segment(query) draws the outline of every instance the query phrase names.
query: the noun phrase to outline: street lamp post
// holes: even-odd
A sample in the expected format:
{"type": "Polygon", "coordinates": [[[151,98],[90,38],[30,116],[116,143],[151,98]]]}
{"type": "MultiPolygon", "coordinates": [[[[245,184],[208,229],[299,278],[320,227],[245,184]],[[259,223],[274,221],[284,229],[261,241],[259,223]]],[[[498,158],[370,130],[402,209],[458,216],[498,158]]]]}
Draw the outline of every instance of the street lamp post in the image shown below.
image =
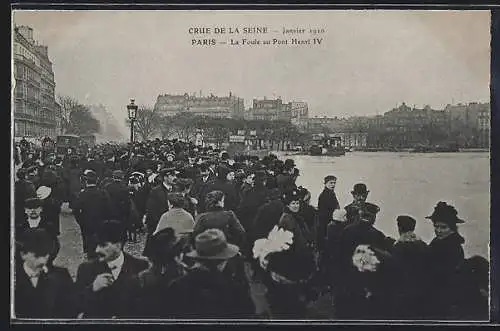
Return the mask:
{"type": "Polygon", "coordinates": [[[131,99],[129,105],[127,105],[128,117],[130,121],[130,141],[133,146],[134,140],[134,123],[136,119],[137,115],[138,106],[134,104],[135,100],[133,99],[131,99]]]}

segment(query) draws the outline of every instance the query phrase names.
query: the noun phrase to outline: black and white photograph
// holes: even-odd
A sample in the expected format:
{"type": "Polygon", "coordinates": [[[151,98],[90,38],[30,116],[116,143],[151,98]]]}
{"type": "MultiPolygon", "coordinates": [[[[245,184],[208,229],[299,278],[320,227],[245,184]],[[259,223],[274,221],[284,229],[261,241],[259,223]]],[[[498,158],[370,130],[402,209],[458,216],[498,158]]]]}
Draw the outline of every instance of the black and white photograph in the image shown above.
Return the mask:
{"type": "Polygon", "coordinates": [[[11,323],[36,321],[169,322],[306,321],[412,321],[418,323],[488,322],[494,306],[490,290],[490,151],[491,137],[490,74],[491,10],[193,10],[39,10],[15,9],[11,11],[11,307],[11,323]]]}

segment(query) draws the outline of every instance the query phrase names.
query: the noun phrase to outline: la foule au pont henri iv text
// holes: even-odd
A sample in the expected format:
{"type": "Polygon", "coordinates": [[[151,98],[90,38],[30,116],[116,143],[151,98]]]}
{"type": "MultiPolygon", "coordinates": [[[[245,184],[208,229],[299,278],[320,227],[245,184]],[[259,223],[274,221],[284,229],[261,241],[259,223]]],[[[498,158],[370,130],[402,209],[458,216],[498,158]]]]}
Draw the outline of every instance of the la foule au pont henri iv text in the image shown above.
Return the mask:
{"type": "MultiPolygon", "coordinates": [[[[265,26],[247,26],[241,27],[219,26],[206,27],[188,27],[188,33],[192,36],[191,45],[196,46],[209,46],[216,45],[218,41],[214,36],[227,35],[264,35],[269,34],[292,35],[307,35],[305,34],[315,35],[322,34],[327,31],[323,28],[314,27],[316,28],[292,27],[282,27],[279,29],[271,29],[265,26]]],[[[286,44],[286,42],[278,42],[277,39],[270,39],[277,41],[273,44],[286,44]]],[[[227,44],[233,45],[238,44],[231,40],[227,44]]],[[[258,44],[256,39],[254,42],[247,42],[247,44],[258,44]]],[[[226,42],[218,42],[220,43],[225,44],[226,42]]]]}

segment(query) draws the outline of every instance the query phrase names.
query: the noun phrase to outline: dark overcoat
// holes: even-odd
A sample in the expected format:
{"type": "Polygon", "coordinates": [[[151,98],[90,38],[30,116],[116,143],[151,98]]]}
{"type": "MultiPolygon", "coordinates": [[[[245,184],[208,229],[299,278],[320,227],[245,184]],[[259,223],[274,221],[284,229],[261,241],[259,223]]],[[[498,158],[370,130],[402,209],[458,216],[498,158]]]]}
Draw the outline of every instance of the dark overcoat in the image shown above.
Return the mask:
{"type": "Polygon", "coordinates": [[[136,258],[124,252],[125,259],[120,273],[118,277],[112,285],[97,292],[93,292],[92,285],[97,275],[104,273],[111,273],[111,271],[106,263],[97,261],[85,262],[78,267],[76,285],[78,293],[78,309],[79,313],[83,312],[85,318],[111,318],[115,316],[119,318],[127,317],[133,314],[133,297],[131,297],[134,280],[137,274],[148,267],[148,261],[136,258]]]}

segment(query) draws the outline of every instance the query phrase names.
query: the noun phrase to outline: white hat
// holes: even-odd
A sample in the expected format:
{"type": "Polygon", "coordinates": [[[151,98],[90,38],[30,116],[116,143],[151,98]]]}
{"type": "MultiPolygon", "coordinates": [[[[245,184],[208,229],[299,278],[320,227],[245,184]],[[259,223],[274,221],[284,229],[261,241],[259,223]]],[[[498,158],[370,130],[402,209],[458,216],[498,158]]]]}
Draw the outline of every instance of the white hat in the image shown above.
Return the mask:
{"type": "Polygon", "coordinates": [[[335,209],[332,215],[332,219],[335,221],[344,222],[346,221],[346,210],[344,209],[335,209]]]}
{"type": "Polygon", "coordinates": [[[51,188],[46,186],[41,186],[37,189],[36,193],[38,198],[42,200],[46,199],[51,193],[51,188]]]}

